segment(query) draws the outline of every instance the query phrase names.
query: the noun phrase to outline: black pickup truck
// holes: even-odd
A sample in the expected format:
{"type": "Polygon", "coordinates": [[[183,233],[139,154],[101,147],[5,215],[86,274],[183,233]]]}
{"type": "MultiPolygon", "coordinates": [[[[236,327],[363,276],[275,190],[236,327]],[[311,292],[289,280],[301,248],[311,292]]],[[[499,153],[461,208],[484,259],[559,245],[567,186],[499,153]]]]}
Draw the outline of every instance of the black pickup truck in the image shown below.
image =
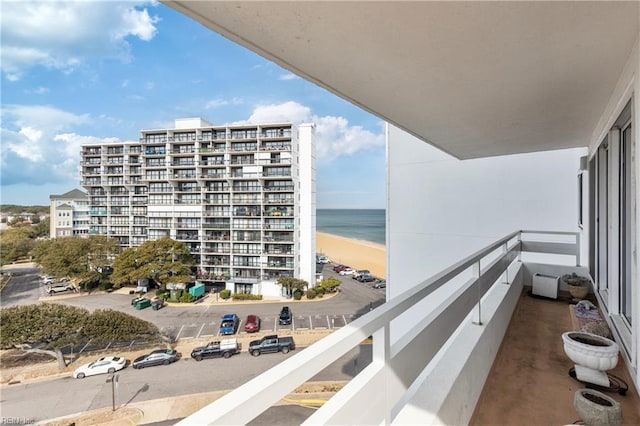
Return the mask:
{"type": "Polygon", "coordinates": [[[238,343],[236,339],[224,339],[221,341],[214,341],[205,346],[194,348],[191,353],[191,357],[197,361],[200,361],[205,358],[212,358],[221,357],[228,358],[240,352],[241,348],[240,344],[238,343]]]}
{"type": "Polygon", "coordinates": [[[275,335],[264,336],[261,340],[252,341],[249,345],[249,353],[254,356],[258,356],[262,353],[270,353],[281,352],[285,354],[295,349],[295,344],[292,337],[279,337],[275,335]]]}

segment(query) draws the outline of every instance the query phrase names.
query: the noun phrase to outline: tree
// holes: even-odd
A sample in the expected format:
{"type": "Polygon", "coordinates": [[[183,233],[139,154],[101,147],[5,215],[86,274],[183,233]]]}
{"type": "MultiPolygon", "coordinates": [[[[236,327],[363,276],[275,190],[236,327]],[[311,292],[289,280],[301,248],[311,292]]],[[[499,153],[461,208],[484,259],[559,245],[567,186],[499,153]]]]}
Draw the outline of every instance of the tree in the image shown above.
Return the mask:
{"type": "Polygon", "coordinates": [[[308,282],[303,280],[291,277],[279,277],[277,282],[281,287],[287,289],[287,295],[291,296],[292,292],[296,290],[304,291],[308,286],[308,282]]]}
{"type": "Polygon", "coordinates": [[[97,310],[92,313],[85,309],[66,305],[42,303],[33,305],[16,306],[0,309],[0,320],[2,324],[2,334],[0,338],[0,345],[3,349],[17,348],[27,352],[35,352],[49,355],[57,359],[60,368],[64,368],[67,364],[60,349],[67,345],[79,343],[88,339],[99,342],[140,340],[153,341],[162,339],[162,335],[156,326],[148,322],[122,312],[111,310],[97,310]]]}
{"type": "Polygon", "coordinates": [[[131,261],[132,253],[128,252],[125,258],[120,266],[124,268],[122,271],[117,271],[114,264],[114,276],[117,272],[118,279],[126,279],[126,277],[149,278],[154,279],[159,285],[163,286],[170,282],[186,282],[192,279],[191,267],[195,262],[185,243],[176,241],[166,237],[156,240],[147,241],[135,249],[135,256],[133,259],[135,266],[135,274],[131,269],[131,261]]]}
{"type": "Polygon", "coordinates": [[[111,281],[115,284],[121,286],[131,284],[135,284],[139,278],[146,278],[138,270],[137,249],[132,247],[126,249],[114,260],[113,267],[113,273],[111,276],[111,281]]]}
{"type": "Polygon", "coordinates": [[[30,227],[25,226],[23,227],[11,228],[4,231],[0,234],[0,262],[3,264],[8,264],[22,258],[29,256],[32,250],[36,246],[36,242],[34,239],[34,230],[30,227]]]}
{"type": "Polygon", "coordinates": [[[49,220],[45,220],[39,222],[33,227],[35,231],[35,236],[36,238],[40,237],[44,238],[48,238],[50,234],[50,224],[49,220]]]}
{"type": "Polygon", "coordinates": [[[83,326],[89,318],[89,311],[82,308],[58,304],[44,304],[17,306],[0,309],[0,321],[2,325],[1,346],[5,349],[15,347],[28,352],[35,352],[49,355],[57,359],[61,369],[67,366],[60,348],[76,341],[83,326]]]}
{"type": "Polygon", "coordinates": [[[340,285],[341,285],[341,281],[338,278],[334,277],[328,277],[324,279],[320,281],[321,282],[316,285],[324,289],[325,291],[330,292],[335,292],[340,285]]]}
{"type": "Polygon", "coordinates": [[[11,227],[29,227],[31,226],[31,222],[29,220],[22,216],[17,216],[10,220],[8,224],[11,227]]]}
{"type": "Polygon", "coordinates": [[[44,272],[57,276],[69,276],[73,278],[88,279],[93,279],[96,272],[96,267],[110,264],[120,250],[119,244],[117,240],[104,236],[91,236],[84,238],[77,236],[41,241],[34,252],[37,261],[42,267],[44,272]]]}

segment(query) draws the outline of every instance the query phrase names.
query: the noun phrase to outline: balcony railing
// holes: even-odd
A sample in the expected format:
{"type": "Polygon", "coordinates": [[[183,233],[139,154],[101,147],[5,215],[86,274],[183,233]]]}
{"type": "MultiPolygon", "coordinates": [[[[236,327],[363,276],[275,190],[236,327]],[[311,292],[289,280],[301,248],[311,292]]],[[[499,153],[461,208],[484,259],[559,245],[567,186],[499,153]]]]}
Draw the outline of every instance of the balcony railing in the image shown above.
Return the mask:
{"type": "Polygon", "coordinates": [[[580,263],[579,233],[566,232],[516,231],[504,237],[403,293],[297,354],[287,359],[183,420],[178,425],[229,424],[246,424],[369,337],[373,336],[373,361],[307,420],[305,424],[388,424],[392,422],[412,424],[463,424],[468,422],[523,287],[525,271],[521,259],[522,252],[573,256],[576,265],[580,263]]]}

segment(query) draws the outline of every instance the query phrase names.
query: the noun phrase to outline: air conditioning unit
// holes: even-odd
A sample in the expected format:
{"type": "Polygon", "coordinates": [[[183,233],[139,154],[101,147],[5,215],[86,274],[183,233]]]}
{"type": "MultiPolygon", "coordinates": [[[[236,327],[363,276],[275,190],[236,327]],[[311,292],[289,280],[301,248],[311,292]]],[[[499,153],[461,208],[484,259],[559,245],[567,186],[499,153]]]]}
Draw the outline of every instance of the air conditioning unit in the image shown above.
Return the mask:
{"type": "Polygon", "coordinates": [[[553,299],[557,299],[558,294],[559,282],[559,276],[548,275],[537,273],[533,275],[532,284],[532,294],[553,299]]]}

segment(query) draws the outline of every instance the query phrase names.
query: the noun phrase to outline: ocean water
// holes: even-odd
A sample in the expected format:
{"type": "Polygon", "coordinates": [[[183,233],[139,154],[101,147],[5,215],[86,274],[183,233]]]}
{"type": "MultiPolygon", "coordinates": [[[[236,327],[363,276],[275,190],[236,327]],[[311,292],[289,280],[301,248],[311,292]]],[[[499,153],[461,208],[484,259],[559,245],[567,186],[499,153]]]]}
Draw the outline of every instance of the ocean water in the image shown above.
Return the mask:
{"type": "Polygon", "coordinates": [[[345,237],[373,242],[381,244],[385,244],[385,209],[316,209],[316,225],[317,231],[345,237]]]}

